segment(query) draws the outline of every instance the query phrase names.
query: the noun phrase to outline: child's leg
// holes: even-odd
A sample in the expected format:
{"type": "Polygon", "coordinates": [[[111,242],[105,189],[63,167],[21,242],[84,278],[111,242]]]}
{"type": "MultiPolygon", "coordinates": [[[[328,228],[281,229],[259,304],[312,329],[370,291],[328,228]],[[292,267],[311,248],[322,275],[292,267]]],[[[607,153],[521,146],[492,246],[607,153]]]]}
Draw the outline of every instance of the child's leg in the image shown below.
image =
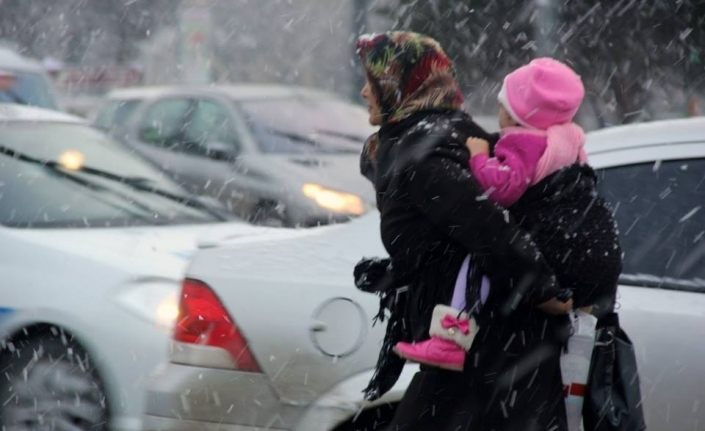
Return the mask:
{"type": "Polygon", "coordinates": [[[468,273],[470,261],[470,256],[466,256],[462,264],[459,272],[457,276],[450,305],[452,307],[458,310],[462,310],[465,308],[466,304],[467,275],[468,273]]]}
{"type": "Polygon", "coordinates": [[[480,293],[480,303],[484,305],[489,295],[490,290],[490,286],[489,279],[485,276],[483,276],[482,279],[480,293]]]}
{"type": "MultiPolygon", "coordinates": [[[[470,260],[470,256],[467,256],[463,262],[460,270],[456,279],[450,306],[459,310],[463,310],[466,308],[467,288],[468,273],[472,264],[470,260]]],[[[489,280],[486,276],[482,276],[481,284],[479,294],[480,305],[485,303],[489,295],[490,287],[489,280]]]]}
{"type": "Polygon", "coordinates": [[[467,313],[463,311],[466,305],[466,295],[468,272],[470,265],[470,256],[467,256],[462,264],[457,277],[450,306],[439,304],[434,308],[429,335],[430,339],[417,343],[410,343],[400,342],[395,345],[394,350],[401,357],[412,361],[456,371],[462,370],[464,365],[466,351],[470,349],[473,340],[478,328],[474,320],[470,318],[467,313]]]}

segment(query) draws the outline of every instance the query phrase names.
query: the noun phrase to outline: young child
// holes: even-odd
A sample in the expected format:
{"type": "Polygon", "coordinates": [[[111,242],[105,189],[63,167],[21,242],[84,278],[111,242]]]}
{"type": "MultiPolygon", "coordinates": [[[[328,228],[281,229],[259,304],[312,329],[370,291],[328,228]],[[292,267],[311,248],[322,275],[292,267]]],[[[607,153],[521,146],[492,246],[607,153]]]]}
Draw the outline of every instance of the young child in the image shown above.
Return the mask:
{"type": "MultiPolygon", "coordinates": [[[[494,157],[490,157],[488,141],[470,137],[466,143],[471,155],[469,163],[473,176],[490,199],[510,210],[517,220],[533,220],[527,228],[554,271],[561,287],[592,301],[596,298],[612,297],[621,267],[621,253],[612,216],[605,204],[595,193],[594,174],[586,167],[589,172],[577,174],[578,178],[593,176],[585,187],[573,187],[572,182],[565,186],[556,187],[547,198],[542,195],[548,186],[536,187],[532,195],[542,196],[530,205],[512,206],[522,197],[543,180],[562,169],[588,163],[584,148],[585,136],[581,128],[572,122],[584,97],[584,88],[580,77],[565,64],[550,58],[538,58],[507,75],[498,96],[499,104],[500,138],[494,149],[494,157]],[[579,221],[581,215],[589,218],[589,222],[579,221]]],[[[397,354],[412,361],[458,371],[463,369],[466,351],[470,348],[478,328],[474,319],[466,312],[465,299],[468,266],[472,264],[467,257],[458,276],[450,306],[437,305],[433,313],[429,340],[417,343],[399,343],[394,347],[397,354]]],[[[483,279],[480,291],[480,303],[485,304],[490,289],[487,279],[483,279]]],[[[592,304],[583,304],[576,301],[578,307],[592,304]]]]}

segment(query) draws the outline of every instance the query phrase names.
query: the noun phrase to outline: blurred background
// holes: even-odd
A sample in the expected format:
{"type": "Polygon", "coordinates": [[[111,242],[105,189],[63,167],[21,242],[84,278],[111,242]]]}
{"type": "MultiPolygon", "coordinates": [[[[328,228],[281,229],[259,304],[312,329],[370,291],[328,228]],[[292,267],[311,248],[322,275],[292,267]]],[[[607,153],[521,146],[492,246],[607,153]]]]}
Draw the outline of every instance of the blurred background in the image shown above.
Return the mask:
{"type": "Polygon", "coordinates": [[[705,2],[695,0],[588,2],[545,0],[524,1],[432,0],[352,0],[331,2],[323,0],[60,0],[46,1],[0,0],[0,43],[21,54],[39,60],[55,82],[64,109],[87,116],[110,88],[141,85],[189,83],[256,82],[295,84],[326,89],[357,102],[361,76],[353,50],[353,41],[360,33],[396,29],[416,30],[438,38],[457,63],[458,73],[468,98],[467,109],[474,114],[494,114],[496,107],[495,95],[503,74],[536,56],[549,55],[569,62],[583,77],[589,92],[579,119],[585,128],[592,129],[615,124],[699,115],[703,109],[705,30],[705,2]]]}

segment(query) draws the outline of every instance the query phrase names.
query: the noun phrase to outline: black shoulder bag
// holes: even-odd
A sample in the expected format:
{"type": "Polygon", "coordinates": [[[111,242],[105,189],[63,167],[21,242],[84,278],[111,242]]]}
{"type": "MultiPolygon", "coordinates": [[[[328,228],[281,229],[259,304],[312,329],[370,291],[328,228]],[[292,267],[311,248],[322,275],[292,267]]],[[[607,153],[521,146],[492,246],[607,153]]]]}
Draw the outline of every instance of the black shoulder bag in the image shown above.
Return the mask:
{"type": "Polygon", "coordinates": [[[592,356],[583,410],[583,422],[586,431],[641,431],[646,429],[642,406],[640,384],[634,348],[628,336],[619,325],[618,314],[612,311],[598,319],[596,330],[595,345],[592,356]]]}

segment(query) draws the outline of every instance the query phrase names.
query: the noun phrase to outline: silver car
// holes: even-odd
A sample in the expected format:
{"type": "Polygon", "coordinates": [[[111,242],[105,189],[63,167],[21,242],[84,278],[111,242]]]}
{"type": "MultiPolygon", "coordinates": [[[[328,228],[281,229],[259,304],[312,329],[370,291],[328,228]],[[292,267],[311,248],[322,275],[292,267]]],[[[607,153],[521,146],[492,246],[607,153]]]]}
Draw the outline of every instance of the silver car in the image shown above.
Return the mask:
{"type": "Polygon", "coordinates": [[[330,94],[305,88],[269,85],[236,85],[230,86],[137,88],[112,91],[108,97],[108,102],[96,117],[95,124],[110,131],[142,155],[167,172],[178,182],[194,193],[211,195],[222,201],[235,213],[253,222],[289,226],[311,226],[346,220],[364,213],[372,206],[373,192],[367,181],[358,174],[357,163],[362,144],[372,130],[367,122],[367,111],[330,94]]]}
{"type": "MultiPolygon", "coordinates": [[[[384,254],[378,235],[378,216],[373,213],[349,224],[294,233],[285,237],[235,241],[197,253],[182,288],[181,312],[170,360],[152,379],[147,396],[145,425],[147,430],[221,430],[240,431],[264,429],[317,430],[384,429],[414,369],[407,366],[404,379],[380,403],[363,403],[361,390],[367,382],[376,359],[382,334],[379,327],[370,327],[370,317],[378,311],[376,297],[360,293],[352,286],[351,269],[359,257],[384,254]],[[192,313],[207,309],[206,323],[192,313]]],[[[705,423],[705,341],[705,118],[610,128],[589,134],[590,158],[599,175],[601,192],[614,205],[626,254],[618,301],[622,322],[635,344],[640,368],[645,412],[650,431],[698,429],[705,423]]]]}

